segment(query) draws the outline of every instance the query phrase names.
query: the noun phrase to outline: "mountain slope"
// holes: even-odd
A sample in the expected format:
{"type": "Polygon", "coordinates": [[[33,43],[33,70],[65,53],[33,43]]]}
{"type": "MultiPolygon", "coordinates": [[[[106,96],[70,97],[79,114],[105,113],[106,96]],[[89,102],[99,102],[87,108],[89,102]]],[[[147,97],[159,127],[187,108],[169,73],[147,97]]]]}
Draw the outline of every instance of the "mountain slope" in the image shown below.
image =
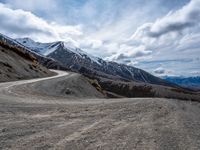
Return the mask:
{"type": "Polygon", "coordinates": [[[168,77],[164,77],[164,79],[170,82],[174,83],[183,87],[188,88],[195,90],[200,90],[200,77],[196,76],[197,77],[174,77],[166,76],[168,77]]]}
{"type": "Polygon", "coordinates": [[[45,43],[41,43],[35,42],[32,40],[25,38],[23,39],[16,39],[16,41],[20,42],[34,51],[39,53],[56,60],[60,62],[65,65],[65,66],[71,70],[81,73],[90,77],[97,76],[112,79],[114,79],[126,81],[134,81],[155,84],[170,86],[175,86],[173,84],[161,79],[154,76],[140,69],[134,67],[116,63],[115,62],[111,62],[103,61],[105,60],[90,55],[78,48],[77,48],[71,44],[63,42],[45,43]]]}
{"type": "Polygon", "coordinates": [[[18,48],[14,46],[9,45],[6,43],[2,41],[0,41],[0,69],[1,67],[0,74],[0,82],[11,81],[21,79],[27,79],[39,77],[44,77],[54,75],[54,73],[53,73],[46,68],[40,65],[39,64],[36,58],[32,55],[26,52],[22,49],[18,48]]]}
{"type": "MultiPolygon", "coordinates": [[[[61,63],[60,62],[50,58],[44,56],[39,53],[37,52],[39,51],[33,51],[35,50],[31,49],[20,43],[18,41],[8,37],[0,33],[0,42],[6,43],[8,45],[16,47],[20,49],[24,49],[22,50],[29,54],[30,54],[36,58],[40,64],[48,68],[49,69],[66,70],[68,70],[68,68],[67,68],[61,63]]],[[[30,42],[31,40],[32,39],[28,39],[30,42]]],[[[27,37],[26,39],[27,41],[27,37]]]]}
{"type": "Polygon", "coordinates": [[[47,43],[42,43],[36,42],[29,38],[17,38],[19,39],[15,39],[15,41],[21,44],[34,51],[35,52],[36,52],[45,56],[54,51],[55,49],[56,51],[56,49],[59,44],[59,42],[47,43]]]}
{"type": "MultiPolygon", "coordinates": [[[[66,73],[67,75],[60,77],[55,78],[50,80],[42,80],[39,82],[35,82],[28,84],[23,84],[18,86],[14,92],[19,93],[23,93],[23,91],[26,91],[26,94],[34,95],[44,97],[49,97],[49,99],[58,98],[72,99],[73,100],[77,99],[81,99],[83,100],[89,98],[105,98],[104,94],[101,92],[100,92],[93,86],[92,85],[88,79],[82,75],[76,73],[68,72],[63,72],[66,73]]],[[[62,74],[61,70],[57,72],[61,72],[62,74]]]]}
{"type": "Polygon", "coordinates": [[[103,60],[103,59],[92,57],[87,54],[84,53],[78,49],[72,50],[66,47],[65,46],[65,45],[61,43],[57,50],[47,55],[49,57],[59,61],[69,68],[73,70],[81,73],[90,77],[95,76],[103,77],[106,78],[119,80],[126,81],[133,81],[149,83],[170,86],[176,86],[166,81],[152,75],[140,69],[122,64],[120,64],[113,62],[108,62],[103,60]]]}

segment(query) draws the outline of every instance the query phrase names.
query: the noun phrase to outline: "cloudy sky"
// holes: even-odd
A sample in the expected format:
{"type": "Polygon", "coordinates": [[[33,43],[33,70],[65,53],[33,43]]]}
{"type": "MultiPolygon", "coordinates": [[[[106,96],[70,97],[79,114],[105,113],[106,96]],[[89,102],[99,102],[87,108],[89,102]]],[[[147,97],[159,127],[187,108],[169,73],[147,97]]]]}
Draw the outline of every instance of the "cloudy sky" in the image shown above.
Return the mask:
{"type": "Polygon", "coordinates": [[[110,61],[114,61],[138,67],[148,71],[158,76],[169,75],[174,75],[193,76],[200,75],[200,0],[112,0],[27,0],[22,2],[22,0],[0,0],[0,32],[14,38],[28,37],[40,42],[50,42],[59,40],[71,42],[76,46],[81,48],[87,52],[110,61]]]}

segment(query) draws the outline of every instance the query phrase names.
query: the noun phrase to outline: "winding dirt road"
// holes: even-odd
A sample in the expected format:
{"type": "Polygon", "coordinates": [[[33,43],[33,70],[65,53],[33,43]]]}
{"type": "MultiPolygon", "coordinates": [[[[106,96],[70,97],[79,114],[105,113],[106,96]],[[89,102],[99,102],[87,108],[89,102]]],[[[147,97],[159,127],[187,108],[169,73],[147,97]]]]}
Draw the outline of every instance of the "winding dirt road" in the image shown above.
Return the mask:
{"type": "Polygon", "coordinates": [[[40,82],[47,83],[59,78],[66,78],[72,74],[64,72],[58,72],[57,76],[46,78],[12,82],[0,84],[0,149],[21,149],[25,150],[38,149],[65,149],[69,150],[98,149],[114,150],[119,149],[131,149],[174,150],[184,149],[195,150],[200,150],[200,104],[196,102],[188,102],[170,99],[146,98],[118,99],[70,99],[59,97],[31,94],[29,87],[40,86],[40,82]],[[30,85],[23,91],[17,89],[23,85],[30,85]]]}

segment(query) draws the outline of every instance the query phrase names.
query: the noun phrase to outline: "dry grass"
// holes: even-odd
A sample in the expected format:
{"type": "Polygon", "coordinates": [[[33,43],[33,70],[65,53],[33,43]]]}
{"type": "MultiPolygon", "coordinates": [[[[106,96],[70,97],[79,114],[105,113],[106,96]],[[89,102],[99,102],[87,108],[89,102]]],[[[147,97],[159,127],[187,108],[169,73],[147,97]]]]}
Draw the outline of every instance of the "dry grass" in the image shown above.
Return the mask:
{"type": "Polygon", "coordinates": [[[24,48],[16,46],[13,46],[9,44],[5,41],[0,41],[0,46],[4,47],[3,48],[11,50],[19,55],[24,58],[33,62],[34,65],[37,65],[37,61],[38,62],[36,58],[37,57],[35,57],[24,49],[24,48]]]}

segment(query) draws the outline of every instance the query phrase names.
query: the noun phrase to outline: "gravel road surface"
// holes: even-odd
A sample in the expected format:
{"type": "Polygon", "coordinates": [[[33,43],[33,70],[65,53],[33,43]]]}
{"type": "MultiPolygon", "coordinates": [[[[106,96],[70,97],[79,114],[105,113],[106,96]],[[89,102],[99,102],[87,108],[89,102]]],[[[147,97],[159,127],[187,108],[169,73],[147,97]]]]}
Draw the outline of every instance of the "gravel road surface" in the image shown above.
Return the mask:
{"type": "Polygon", "coordinates": [[[48,149],[73,150],[93,150],[97,149],[101,150],[135,150],[196,150],[200,150],[200,104],[196,102],[189,102],[176,100],[172,99],[156,98],[107,99],[99,98],[81,98],[77,99],[54,96],[49,96],[45,94],[30,92],[31,86],[37,84],[37,87],[41,83],[54,81],[59,78],[65,78],[66,80],[70,73],[57,71],[58,75],[53,77],[4,83],[0,83],[0,149],[12,149],[27,150],[38,149],[44,150],[48,149]],[[19,90],[19,86],[28,85],[26,90],[19,90]]]}

